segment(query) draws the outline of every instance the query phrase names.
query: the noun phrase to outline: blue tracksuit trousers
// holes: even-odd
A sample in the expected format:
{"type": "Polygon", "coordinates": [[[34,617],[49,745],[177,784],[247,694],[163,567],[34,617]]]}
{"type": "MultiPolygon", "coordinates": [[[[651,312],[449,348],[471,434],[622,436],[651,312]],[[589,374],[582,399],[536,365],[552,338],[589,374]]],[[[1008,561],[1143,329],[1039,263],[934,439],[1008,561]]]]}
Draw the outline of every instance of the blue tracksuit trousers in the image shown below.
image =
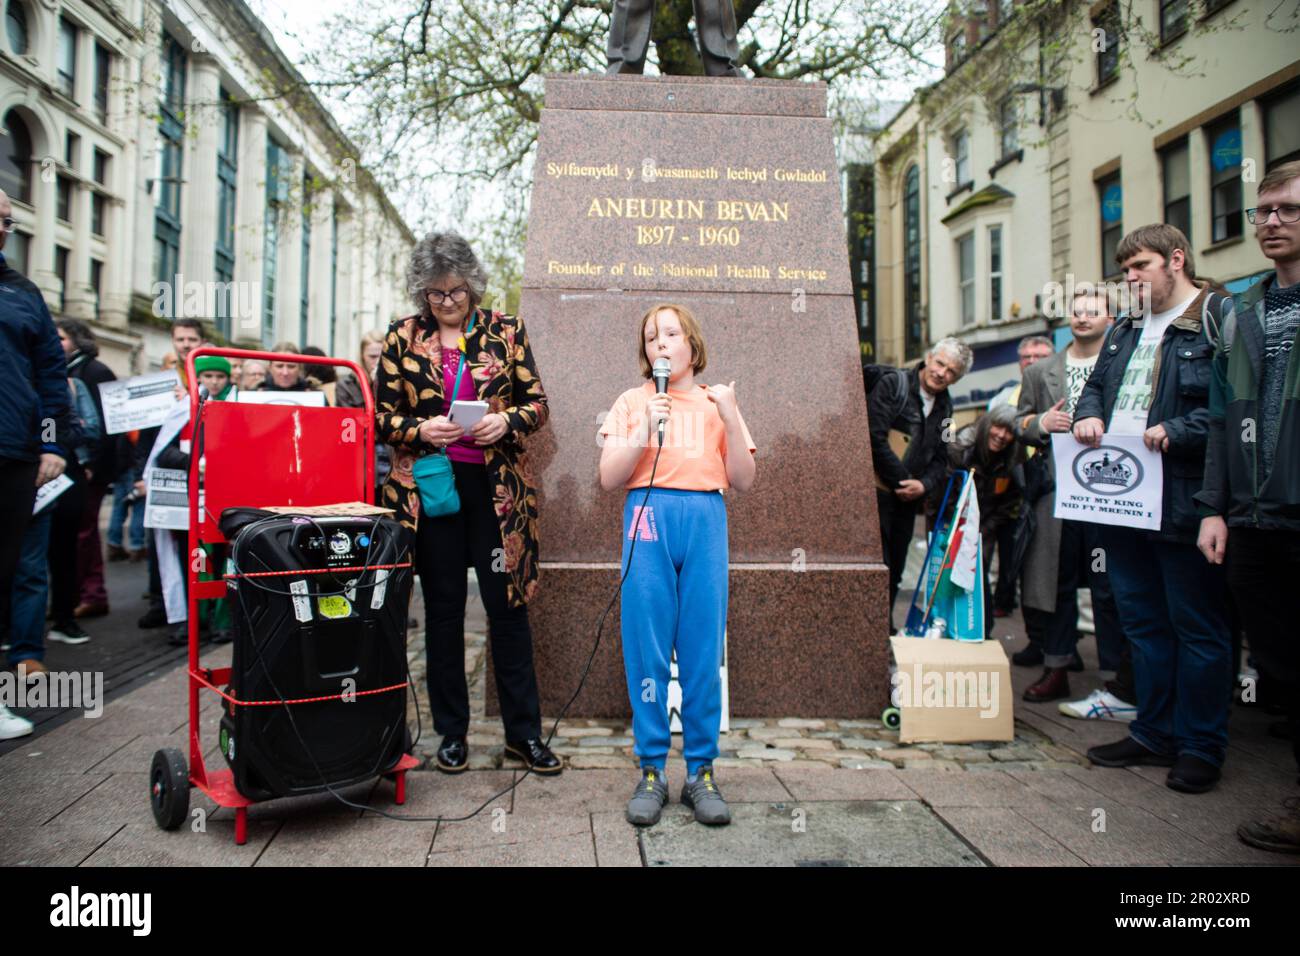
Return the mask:
{"type": "Polygon", "coordinates": [[[636,539],[631,568],[621,591],[622,646],[633,719],[635,750],[642,767],[664,768],[670,744],[667,691],[670,677],[670,662],[675,649],[682,696],[683,747],[689,775],[717,757],[721,712],[720,674],[728,597],[728,553],[726,512],[723,496],[717,492],[651,489],[643,514],[644,488],[628,492],[623,515],[623,570],[636,539]]]}

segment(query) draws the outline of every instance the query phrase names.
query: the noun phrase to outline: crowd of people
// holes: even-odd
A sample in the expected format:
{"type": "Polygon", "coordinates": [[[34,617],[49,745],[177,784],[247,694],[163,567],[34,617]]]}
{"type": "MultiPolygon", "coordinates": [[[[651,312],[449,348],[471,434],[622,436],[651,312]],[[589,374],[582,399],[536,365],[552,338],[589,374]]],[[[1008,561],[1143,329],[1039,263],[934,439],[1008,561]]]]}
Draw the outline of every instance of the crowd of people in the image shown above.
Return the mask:
{"type": "MultiPolygon", "coordinates": [[[[1050,338],[1031,335],[1019,344],[1021,380],[1008,385],[971,426],[955,431],[951,387],[971,370],[972,350],[956,338],[939,340],[913,368],[863,368],[880,524],[892,609],[920,517],[931,528],[952,471],[972,472],[984,546],[986,633],[1020,601],[1028,639],[1012,662],[1043,670],[1023,695],[1080,719],[1124,722],[1125,737],[1087,752],[1095,765],[1168,767],[1167,785],[1192,794],[1214,788],[1226,757],[1228,718],[1240,667],[1259,673],[1258,699],[1287,714],[1272,732],[1292,740],[1300,764],[1300,659],[1286,600],[1288,577],[1300,563],[1300,375],[1294,342],[1300,323],[1300,163],[1287,163],[1266,174],[1248,216],[1273,273],[1234,299],[1198,275],[1189,241],[1170,224],[1145,225],[1122,238],[1115,259],[1131,291],[1124,311],[1102,287],[1080,286],[1070,304],[1069,343],[1057,352],[1050,338]],[[1162,459],[1163,505],[1158,532],[1054,517],[1053,435],[1096,446],[1108,434],[1134,435],[1162,459]],[[1077,698],[1068,675],[1080,671],[1080,591],[1087,589],[1104,684],[1077,698]]],[[[416,243],[406,273],[415,313],[362,337],[359,359],[376,401],[376,500],[408,528],[425,604],[429,699],[440,743],[435,766],[451,774],[468,767],[469,704],[464,669],[465,571],[474,567],[485,607],[508,756],[544,775],[563,769],[544,741],[527,606],[538,586],[537,494],[523,439],[548,421],[547,399],[521,319],[482,306],[487,276],[469,244],[455,233],[435,233],[416,243]],[[467,431],[449,415],[453,401],[480,403],[485,411],[467,431]]],[[[681,797],[705,824],[730,820],[713,774],[720,716],[717,671],[726,614],[726,520],[721,491],[752,486],[755,447],[740,415],[734,386],[700,382],[707,360],[701,324],[685,306],[664,303],[642,315],[636,341],[641,385],[622,393],[604,424],[599,480],[605,491],[626,490],[624,560],[644,549],[628,574],[623,603],[623,646],[641,775],[626,814],[634,824],[653,824],[667,799],[667,682],[673,649],[680,667],[688,778],[681,797]],[[697,436],[689,449],[662,439],[665,428],[697,436]],[[672,608],[652,597],[678,594],[672,608]],[[661,364],[665,386],[650,383],[661,364]]],[[[153,466],[189,467],[188,407],[161,426],[123,435],[106,434],[98,385],[113,379],[85,322],[52,321],[39,290],[0,258],[0,375],[11,384],[0,407],[0,504],[7,533],[0,551],[0,619],[10,663],[22,679],[44,672],[44,640],[86,643],[85,622],[109,613],[98,517],[111,492],[107,561],[148,561],[150,606],[141,628],[169,627],[172,643],[187,642],[184,602],[173,600],[183,546],[176,531],[146,534],[141,522],[143,477],[153,466]],[[37,488],[63,475],[72,482],[52,503],[32,514],[37,488]]],[[[281,341],[269,363],[202,356],[193,365],[207,400],[238,401],[241,392],[318,393],[318,404],[362,407],[362,383],[330,366],[290,360],[324,352],[281,341]]],[[[1243,823],[1242,839],[1267,849],[1300,851],[1300,815],[1243,823]]],[[[182,398],[187,356],[205,340],[201,321],[177,319],[164,368],[174,368],[182,398]]],[[[212,641],[230,640],[229,621],[213,601],[202,626],[212,641]]],[[[0,708],[0,739],[32,731],[26,720],[0,708]]]]}
{"type": "MultiPolygon", "coordinates": [[[[1270,171],[1258,184],[1257,206],[1246,212],[1271,273],[1235,297],[1198,275],[1188,237],[1171,224],[1151,224],[1124,235],[1115,255],[1129,293],[1122,313],[1103,285],[1079,285],[1071,303],[1069,344],[1056,352],[1050,339],[1031,335],[1019,344],[1021,379],[998,394],[974,425],[949,436],[953,413],[948,389],[971,369],[972,352],[958,339],[942,339],[911,369],[864,367],[882,541],[894,601],[920,514],[930,515],[952,469],[973,470],[986,568],[984,591],[988,622],[1008,614],[1019,590],[1028,642],[1011,657],[1015,665],[1043,669],[1022,695],[1027,702],[1055,702],[1067,717],[1125,723],[1125,737],[1087,751],[1090,762],[1103,767],[1168,767],[1167,786],[1185,793],[1205,793],[1218,783],[1227,754],[1229,712],[1234,699],[1256,702],[1283,716],[1268,732],[1291,742],[1300,766],[1300,651],[1288,588],[1300,561],[1300,357],[1300,162],[1289,162],[1270,171]],[[1162,462],[1162,514],[1158,532],[1055,517],[1054,434],[1094,448],[1108,435],[1137,436],[1162,462]],[[1089,591],[1100,670],[1112,676],[1076,700],[1068,676],[1084,669],[1078,652],[1080,589],[1089,591]],[[986,569],[997,552],[998,585],[991,590],[986,569]]],[[[1241,839],[1265,849],[1300,853],[1300,812],[1293,797],[1285,814],[1241,824],[1241,839]]]]}

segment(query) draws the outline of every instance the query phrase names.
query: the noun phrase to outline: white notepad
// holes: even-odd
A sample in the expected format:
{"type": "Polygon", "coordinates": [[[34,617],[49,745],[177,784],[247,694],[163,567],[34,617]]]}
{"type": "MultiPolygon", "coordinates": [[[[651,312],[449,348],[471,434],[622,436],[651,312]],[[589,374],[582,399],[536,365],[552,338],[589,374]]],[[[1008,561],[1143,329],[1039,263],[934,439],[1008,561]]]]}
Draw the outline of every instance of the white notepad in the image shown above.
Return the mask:
{"type": "Polygon", "coordinates": [[[489,407],[488,403],[483,401],[469,401],[457,400],[452,403],[448,417],[451,422],[458,425],[467,433],[471,431],[476,423],[488,413],[489,407]]]}

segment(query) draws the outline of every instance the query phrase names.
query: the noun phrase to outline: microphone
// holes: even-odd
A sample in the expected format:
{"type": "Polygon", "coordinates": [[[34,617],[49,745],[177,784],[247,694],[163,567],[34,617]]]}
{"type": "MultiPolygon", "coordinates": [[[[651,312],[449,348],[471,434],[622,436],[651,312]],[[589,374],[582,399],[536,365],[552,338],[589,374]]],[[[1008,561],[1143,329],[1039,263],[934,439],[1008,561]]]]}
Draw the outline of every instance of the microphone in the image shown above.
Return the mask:
{"type": "MultiPolygon", "coordinates": [[[[657,394],[666,394],[671,367],[670,360],[661,357],[653,362],[652,374],[657,394]]],[[[660,421],[658,425],[658,444],[662,448],[666,423],[666,419],[660,421]]]]}

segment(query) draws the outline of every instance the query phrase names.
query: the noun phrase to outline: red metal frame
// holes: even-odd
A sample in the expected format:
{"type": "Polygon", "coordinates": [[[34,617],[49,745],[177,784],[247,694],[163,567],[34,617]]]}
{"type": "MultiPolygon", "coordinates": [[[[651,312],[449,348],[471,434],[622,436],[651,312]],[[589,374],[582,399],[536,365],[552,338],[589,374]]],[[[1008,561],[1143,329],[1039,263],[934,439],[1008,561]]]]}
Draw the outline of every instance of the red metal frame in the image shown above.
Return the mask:
{"type": "MultiPolygon", "coordinates": [[[[207,769],[200,737],[199,692],[204,686],[222,686],[230,680],[231,668],[201,668],[199,657],[199,600],[226,597],[226,580],[200,581],[193,559],[200,545],[225,543],[216,521],[224,508],[234,506],[297,505],[303,507],[369,499],[374,487],[374,407],[368,378],[354,361],[327,357],[202,346],[185,357],[193,441],[189,477],[189,521],[187,558],[189,754],[189,781],[220,806],[236,809],[235,843],[242,846],[247,840],[247,807],[255,802],[237,792],[230,769],[207,769]],[[361,386],[363,409],[208,402],[199,403],[195,359],[207,355],[271,362],[338,366],[352,371],[361,386]],[[199,514],[199,453],[205,462],[203,515],[199,514]],[[343,468],[339,456],[355,456],[359,449],[360,461],[343,468]],[[226,474],[226,458],[239,465],[226,474]]],[[[405,802],[405,774],[419,763],[407,753],[385,775],[395,780],[397,805],[405,802]]]]}

